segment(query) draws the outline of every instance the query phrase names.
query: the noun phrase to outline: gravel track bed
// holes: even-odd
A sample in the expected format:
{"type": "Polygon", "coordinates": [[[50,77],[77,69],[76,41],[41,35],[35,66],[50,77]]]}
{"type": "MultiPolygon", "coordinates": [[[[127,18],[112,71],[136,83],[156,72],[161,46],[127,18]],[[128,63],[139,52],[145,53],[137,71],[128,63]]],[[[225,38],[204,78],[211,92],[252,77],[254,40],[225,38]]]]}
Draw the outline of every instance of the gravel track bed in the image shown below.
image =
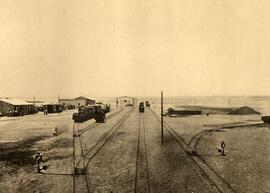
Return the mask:
{"type": "Polygon", "coordinates": [[[159,192],[168,193],[184,192],[191,193],[207,193],[216,192],[205,179],[194,165],[194,164],[188,157],[178,144],[177,144],[172,136],[164,129],[164,146],[161,145],[160,132],[160,124],[154,116],[149,110],[146,110],[145,117],[145,122],[146,140],[148,152],[148,156],[149,172],[151,193],[161,193],[159,192]]]}
{"type": "Polygon", "coordinates": [[[89,165],[88,170],[90,178],[90,186],[91,192],[95,192],[104,193],[112,191],[116,193],[133,192],[134,190],[134,184],[136,163],[137,139],[139,122],[138,115],[137,111],[135,109],[123,123],[115,132],[112,137],[92,160],[89,165]]]}

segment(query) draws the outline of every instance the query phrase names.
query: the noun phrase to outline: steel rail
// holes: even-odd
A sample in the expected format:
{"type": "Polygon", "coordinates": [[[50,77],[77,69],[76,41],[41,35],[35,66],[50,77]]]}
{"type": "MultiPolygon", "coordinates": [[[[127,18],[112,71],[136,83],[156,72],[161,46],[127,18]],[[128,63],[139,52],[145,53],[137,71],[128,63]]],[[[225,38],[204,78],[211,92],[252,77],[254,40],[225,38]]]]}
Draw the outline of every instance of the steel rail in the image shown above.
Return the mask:
{"type": "MultiPolygon", "coordinates": [[[[180,135],[176,132],[170,126],[165,123],[164,125],[166,130],[173,136],[175,140],[178,144],[185,152],[188,156],[189,153],[187,149],[186,150],[182,144],[183,142],[186,146],[188,145],[180,135]]],[[[211,178],[195,159],[191,156],[189,156],[189,157],[201,172],[206,178],[215,188],[219,193],[223,193],[223,192],[217,183],[214,182],[211,178]]],[[[197,157],[216,175],[228,188],[232,192],[237,193],[232,186],[219,175],[201,156],[195,156],[197,157]]],[[[156,112],[154,112],[151,108],[150,110],[156,118],[156,119],[160,121],[159,117],[156,112]]]]}

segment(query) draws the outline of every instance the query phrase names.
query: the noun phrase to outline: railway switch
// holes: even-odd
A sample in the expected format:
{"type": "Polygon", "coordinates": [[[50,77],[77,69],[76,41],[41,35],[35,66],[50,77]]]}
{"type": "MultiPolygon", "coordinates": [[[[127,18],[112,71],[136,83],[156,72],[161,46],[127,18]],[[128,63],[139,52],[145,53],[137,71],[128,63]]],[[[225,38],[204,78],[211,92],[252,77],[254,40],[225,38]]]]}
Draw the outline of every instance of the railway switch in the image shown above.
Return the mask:
{"type": "Polygon", "coordinates": [[[220,154],[221,152],[222,157],[223,156],[227,155],[225,153],[225,142],[223,141],[222,140],[220,145],[221,149],[217,148],[215,149],[217,149],[220,154]]]}
{"type": "Polygon", "coordinates": [[[43,154],[38,152],[38,153],[35,154],[35,159],[37,162],[37,172],[40,173],[41,173],[41,170],[48,170],[46,169],[50,166],[46,165],[42,166],[44,167],[40,167],[41,160],[42,162],[43,160],[43,154]]]}
{"type": "Polygon", "coordinates": [[[222,155],[225,156],[225,142],[223,140],[221,143],[222,153],[222,155]]]}

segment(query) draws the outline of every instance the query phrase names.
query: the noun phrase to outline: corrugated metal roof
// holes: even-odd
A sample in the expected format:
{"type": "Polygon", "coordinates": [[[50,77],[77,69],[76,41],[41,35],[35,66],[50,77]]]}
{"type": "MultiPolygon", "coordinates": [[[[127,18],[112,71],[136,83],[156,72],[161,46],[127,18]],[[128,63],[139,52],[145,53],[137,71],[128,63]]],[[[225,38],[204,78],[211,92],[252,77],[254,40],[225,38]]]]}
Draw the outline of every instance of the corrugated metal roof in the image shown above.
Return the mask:
{"type": "Polygon", "coordinates": [[[134,99],[134,97],[126,96],[119,96],[121,97],[117,97],[117,99],[125,98],[129,98],[134,99]]]}
{"type": "Polygon", "coordinates": [[[63,99],[59,99],[59,101],[73,101],[75,99],[67,98],[61,98],[63,99]]]}
{"type": "Polygon", "coordinates": [[[33,104],[20,99],[15,99],[7,98],[3,98],[5,99],[0,99],[0,101],[2,101],[12,105],[33,105],[33,104]]]}
{"type": "Polygon", "coordinates": [[[93,101],[95,100],[90,98],[90,97],[81,96],[74,99],[75,100],[86,99],[93,100],[93,101]]]}
{"type": "Polygon", "coordinates": [[[36,106],[41,106],[51,104],[48,102],[38,102],[40,103],[35,103],[36,106]]]}

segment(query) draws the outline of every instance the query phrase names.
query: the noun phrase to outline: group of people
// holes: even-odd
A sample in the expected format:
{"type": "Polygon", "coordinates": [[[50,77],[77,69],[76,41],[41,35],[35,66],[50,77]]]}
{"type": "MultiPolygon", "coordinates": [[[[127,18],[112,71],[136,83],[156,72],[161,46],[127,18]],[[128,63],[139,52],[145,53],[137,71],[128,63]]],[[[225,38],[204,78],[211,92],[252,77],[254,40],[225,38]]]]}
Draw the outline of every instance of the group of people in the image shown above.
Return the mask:
{"type": "Polygon", "coordinates": [[[44,109],[44,115],[48,115],[48,110],[46,109],[44,109]]]}

